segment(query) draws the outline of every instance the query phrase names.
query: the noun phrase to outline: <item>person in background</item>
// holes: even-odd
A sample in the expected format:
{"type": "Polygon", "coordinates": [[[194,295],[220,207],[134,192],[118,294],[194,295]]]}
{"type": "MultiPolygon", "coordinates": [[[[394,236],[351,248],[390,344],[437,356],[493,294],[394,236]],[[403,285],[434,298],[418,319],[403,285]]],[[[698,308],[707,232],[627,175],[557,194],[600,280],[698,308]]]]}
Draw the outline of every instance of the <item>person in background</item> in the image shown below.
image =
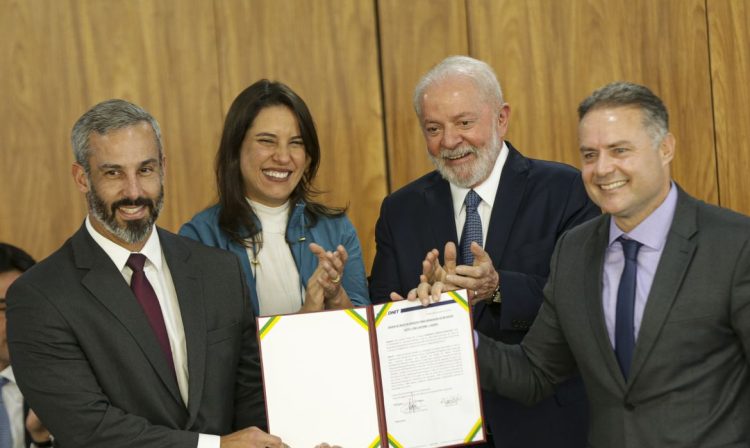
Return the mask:
{"type": "Polygon", "coordinates": [[[147,111],[127,101],[115,99],[101,102],[82,115],[73,128],[71,137],[75,161],[72,167],[73,182],[86,199],[89,213],[81,227],[61,248],[16,280],[8,290],[8,344],[20,388],[30,405],[53,434],[60,447],[220,448],[282,448],[282,440],[261,430],[266,423],[255,322],[238,260],[232,255],[183,238],[154,226],[163,206],[165,161],[159,125],[147,111]]]}
{"type": "MultiPolygon", "coordinates": [[[[587,196],[578,170],[564,164],[527,158],[504,138],[509,126],[511,109],[504,101],[501,87],[491,67],[484,62],[465,56],[453,56],[445,59],[424,75],[415,88],[414,105],[429,155],[437,169],[393,193],[383,201],[376,229],[377,250],[370,279],[370,297],[378,302],[407,295],[420,281],[420,276],[440,277],[441,270],[423,271],[423,259],[429,250],[429,263],[438,261],[438,250],[449,252],[462,265],[453,272],[455,286],[469,290],[472,298],[475,329],[492,339],[516,345],[522,340],[536,316],[543,299],[542,289],[549,273],[549,262],[557,239],[568,230],[600,213],[587,196]],[[483,257],[475,256],[483,249],[483,257]]],[[[588,419],[585,393],[579,376],[559,387],[556,395],[529,407],[487,391],[483,391],[484,416],[492,436],[487,445],[501,448],[580,448],[584,446],[588,419]]]]}
{"type": "Polygon", "coordinates": [[[208,245],[231,251],[239,257],[249,289],[253,310],[260,316],[345,308],[370,304],[360,244],[354,227],[342,209],[328,207],[313,200],[317,193],[313,183],[320,163],[321,151],[313,119],[304,101],[285,84],[262,79],[256,82],[239,94],[228,111],[216,160],[216,175],[219,200],[217,204],[197,214],[181,228],[179,233],[208,245]]]}
{"type": "Polygon", "coordinates": [[[6,308],[5,297],[10,286],[21,274],[29,269],[35,264],[35,260],[28,254],[19,248],[6,243],[0,243],[0,389],[2,394],[1,398],[4,409],[0,409],[0,448],[13,448],[34,447],[38,448],[49,447],[53,444],[50,433],[41,423],[35,413],[27,407],[16,382],[10,360],[7,341],[5,312],[6,308]]]}

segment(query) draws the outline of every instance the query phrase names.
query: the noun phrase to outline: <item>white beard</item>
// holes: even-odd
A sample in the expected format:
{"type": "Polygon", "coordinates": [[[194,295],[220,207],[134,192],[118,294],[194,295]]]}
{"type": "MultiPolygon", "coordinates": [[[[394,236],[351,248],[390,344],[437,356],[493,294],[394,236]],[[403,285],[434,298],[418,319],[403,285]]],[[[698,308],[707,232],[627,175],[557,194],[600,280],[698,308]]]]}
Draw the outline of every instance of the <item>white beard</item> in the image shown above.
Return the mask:
{"type": "Polygon", "coordinates": [[[433,164],[442,177],[452,184],[464,188],[472,188],[485,180],[490,174],[494,166],[496,160],[502,148],[500,140],[494,131],[491,140],[485,147],[479,148],[466,144],[460,146],[454,149],[441,148],[439,155],[435,156],[428,154],[433,164]],[[466,155],[471,153],[476,154],[474,162],[463,164],[457,167],[449,166],[445,159],[450,157],[454,158],[458,156],[466,155]]]}

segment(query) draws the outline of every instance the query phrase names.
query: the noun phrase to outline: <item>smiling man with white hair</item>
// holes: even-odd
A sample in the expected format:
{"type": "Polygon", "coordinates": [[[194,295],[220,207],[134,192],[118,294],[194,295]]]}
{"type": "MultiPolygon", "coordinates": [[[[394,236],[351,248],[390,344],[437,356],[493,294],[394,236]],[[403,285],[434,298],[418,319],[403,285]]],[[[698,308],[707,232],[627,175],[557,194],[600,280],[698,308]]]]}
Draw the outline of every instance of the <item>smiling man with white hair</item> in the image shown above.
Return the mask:
{"type": "MultiPolygon", "coordinates": [[[[501,87],[491,67],[484,62],[465,56],[454,56],[445,59],[423,76],[415,89],[414,105],[425,140],[428,154],[437,169],[388,196],[383,202],[376,230],[377,251],[371,275],[370,294],[372,300],[380,302],[414,293],[422,274],[431,282],[439,280],[471,291],[475,326],[479,332],[493,339],[513,344],[520,343],[535,318],[543,298],[542,289],[549,273],[549,263],[557,238],[565,231],[599,214],[595,205],[588,199],[578,170],[564,164],[526,158],[504,138],[508,130],[511,108],[503,99],[501,87]],[[437,269],[422,270],[425,255],[432,263],[437,269]],[[447,275],[442,262],[447,262],[451,275],[447,275]]],[[[488,446],[533,448],[562,447],[578,448],[584,446],[588,419],[586,400],[579,377],[561,384],[555,395],[529,408],[489,392],[484,393],[485,416],[493,439],[488,446]]]]}

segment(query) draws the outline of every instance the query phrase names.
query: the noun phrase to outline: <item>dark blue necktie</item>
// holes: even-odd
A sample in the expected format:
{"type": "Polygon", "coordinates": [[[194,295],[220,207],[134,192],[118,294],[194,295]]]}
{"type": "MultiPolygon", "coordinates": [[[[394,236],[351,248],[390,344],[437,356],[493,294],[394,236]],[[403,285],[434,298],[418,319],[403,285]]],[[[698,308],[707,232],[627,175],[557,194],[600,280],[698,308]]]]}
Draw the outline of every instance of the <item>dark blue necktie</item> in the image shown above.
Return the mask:
{"type": "Polygon", "coordinates": [[[471,242],[475,241],[481,246],[483,245],[482,228],[481,220],[478,211],[478,206],[481,202],[481,198],[474,190],[470,190],[466,196],[464,203],[466,208],[466,218],[462,233],[461,246],[461,250],[462,264],[467,265],[472,265],[474,260],[473,254],[471,251],[471,242]]]}
{"type": "Polygon", "coordinates": [[[624,377],[627,381],[630,370],[635,343],[634,324],[634,313],[637,267],[637,255],[642,243],[621,237],[617,239],[623,248],[625,263],[618,289],[617,298],[615,328],[615,353],[624,377]]]}
{"type": "Polygon", "coordinates": [[[12,442],[10,422],[9,417],[2,395],[2,388],[10,381],[4,377],[0,377],[0,448],[12,448],[12,442]]]}

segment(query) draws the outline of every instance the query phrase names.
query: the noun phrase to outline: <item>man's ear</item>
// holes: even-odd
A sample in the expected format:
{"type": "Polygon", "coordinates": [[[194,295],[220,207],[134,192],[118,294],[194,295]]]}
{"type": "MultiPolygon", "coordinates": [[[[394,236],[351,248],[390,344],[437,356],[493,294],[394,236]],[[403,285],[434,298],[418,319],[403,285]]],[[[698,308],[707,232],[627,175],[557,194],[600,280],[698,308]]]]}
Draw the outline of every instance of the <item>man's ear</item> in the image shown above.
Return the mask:
{"type": "Polygon", "coordinates": [[[661,156],[663,165],[671,163],[674,157],[675,146],[676,144],[676,140],[672,133],[668,133],[662,140],[659,147],[659,151],[661,156]]]}
{"type": "Polygon", "coordinates": [[[90,189],[88,176],[84,167],[77,163],[73,163],[72,168],[72,174],[74,182],[79,191],[83,193],[89,193],[90,189]]]}
{"type": "Polygon", "coordinates": [[[503,140],[509,126],[509,122],[511,111],[509,104],[504,103],[499,110],[497,114],[497,118],[498,132],[500,140],[503,140]]]}

